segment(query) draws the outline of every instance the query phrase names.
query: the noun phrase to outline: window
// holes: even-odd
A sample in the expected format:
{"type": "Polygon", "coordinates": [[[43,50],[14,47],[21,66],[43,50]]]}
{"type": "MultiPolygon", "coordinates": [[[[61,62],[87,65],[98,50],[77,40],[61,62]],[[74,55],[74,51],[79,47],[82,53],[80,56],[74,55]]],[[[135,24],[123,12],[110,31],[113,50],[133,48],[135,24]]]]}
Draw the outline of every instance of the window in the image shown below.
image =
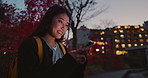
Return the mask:
{"type": "Polygon", "coordinates": [[[142,34],[139,34],[139,38],[143,37],[142,36],[142,34]]]}
{"type": "Polygon", "coordinates": [[[96,49],[97,52],[101,50],[100,49],[96,49]]]}
{"type": "Polygon", "coordinates": [[[143,44],[139,44],[142,46],[143,46],[143,44]]]}
{"type": "Polygon", "coordinates": [[[117,33],[117,30],[114,30],[114,33],[117,33]]]}
{"type": "Polygon", "coordinates": [[[130,38],[129,40],[128,38],[128,42],[131,42],[130,38]]]}
{"type": "Polygon", "coordinates": [[[101,36],[101,40],[104,40],[103,36],[102,38],[101,36]]]}
{"type": "Polygon", "coordinates": [[[117,45],[114,47],[119,48],[119,44],[115,44],[117,45]]]}
{"type": "Polygon", "coordinates": [[[120,41],[123,43],[126,41],[123,39],[120,41]]]}
{"type": "Polygon", "coordinates": [[[123,33],[123,30],[120,30],[120,33],[123,33]]]}
{"type": "Polygon", "coordinates": [[[141,42],[144,42],[144,40],[142,39],[138,40],[141,42]]]}
{"type": "Polygon", "coordinates": [[[137,46],[137,44],[134,44],[134,46],[137,46]]]}
{"type": "Polygon", "coordinates": [[[123,33],[122,35],[120,35],[121,38],[125,38],[124,37],[123,33]]]}
{"type": "Polygon", "coordinates": [[[128,47],[131,47],[131,44],[128,44],[128,47]]]}
{"type": "Polygon", "coordinates": [[[134,28],[139,28],[139,26],[134,26],[134,28]]]}
{"type": "Polygon", "coordinates": [[[119,39],[115,39],[116,44],[117,43],[120,43],[120,40],[119,39]]]}
{"type": "Polygon", "coordinates": [[[142,28],[139,29],[142,31],[144,31],[144,29],[142,28]]]}
{"type": "Polygon", "coordinates": [[[148,39],[146,39],[146,42],[148,42],[148,39]]]}
{"type": "Polygon", "coordinates": [[[145,37],[148,37],[147,33],[146,35],[145,33],[145,37]]]}
{"type": "Polygon", "coordinates": [[[102,49],[104,49],[104,46],[102,46],[102,49]]]}
{"type": "Polygon", "coordinates": [[[125,48],[125,44],[121,44],[122,48],[125,48]]]}

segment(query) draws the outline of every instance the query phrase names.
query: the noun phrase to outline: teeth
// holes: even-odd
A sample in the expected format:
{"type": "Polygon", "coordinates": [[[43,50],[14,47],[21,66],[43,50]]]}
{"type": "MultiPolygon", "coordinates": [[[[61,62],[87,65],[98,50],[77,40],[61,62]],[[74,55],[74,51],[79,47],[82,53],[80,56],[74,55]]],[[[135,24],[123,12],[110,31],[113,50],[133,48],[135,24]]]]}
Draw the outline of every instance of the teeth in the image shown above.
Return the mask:
{"type": "Polygon", "coordinates": [[[62,34],[64,32],[58,31],[58,33],[62,34]]]}

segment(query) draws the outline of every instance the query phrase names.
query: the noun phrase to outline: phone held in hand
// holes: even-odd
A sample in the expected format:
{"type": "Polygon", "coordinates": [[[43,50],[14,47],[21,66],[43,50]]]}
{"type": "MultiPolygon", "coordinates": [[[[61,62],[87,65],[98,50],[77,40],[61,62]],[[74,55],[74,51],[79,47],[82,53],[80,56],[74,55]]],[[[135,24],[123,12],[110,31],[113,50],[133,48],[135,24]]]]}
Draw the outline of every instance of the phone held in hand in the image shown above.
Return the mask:
{"type": "Polygon", "coordinates": [[[94,42],[91,40],[89,40],[87,44],[83,47],[77,50],[79,52],[81,53],[79,54],[85,54],[83,55],[90,54],[88,53],[91,47],[93,46],[94,42]]]}

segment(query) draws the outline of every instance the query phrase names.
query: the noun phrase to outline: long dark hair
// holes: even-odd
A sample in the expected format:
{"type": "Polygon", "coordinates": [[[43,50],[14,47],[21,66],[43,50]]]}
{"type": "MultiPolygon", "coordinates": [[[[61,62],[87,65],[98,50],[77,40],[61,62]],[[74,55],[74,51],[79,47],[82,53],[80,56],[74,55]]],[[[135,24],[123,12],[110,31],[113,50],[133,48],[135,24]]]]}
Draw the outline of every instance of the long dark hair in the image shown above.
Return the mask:
{"type": "Polygon", "coordinates": [[[55,16],[59,14],[66,13],[70,19],[70,14],[66,8],[62,6],[56,5],[54,5],[48,9],[43,18],[39,26],[32,35],[33,36],[43,36],[48,33],[51,27],[52,21],[55,16]]]}

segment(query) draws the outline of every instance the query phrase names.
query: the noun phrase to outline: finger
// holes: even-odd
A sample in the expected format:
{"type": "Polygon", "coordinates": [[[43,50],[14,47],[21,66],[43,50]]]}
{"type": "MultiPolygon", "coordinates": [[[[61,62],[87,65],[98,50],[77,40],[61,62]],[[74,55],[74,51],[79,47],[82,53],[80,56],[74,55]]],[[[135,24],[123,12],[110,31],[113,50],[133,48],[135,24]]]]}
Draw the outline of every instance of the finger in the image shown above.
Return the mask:
{"type": "Polygon", "coordinates": [[[76,50],[73,50],[69,51],[69,53],[73,53],[78,51],[76,50]]]}
{"type": "Polygon", "coordinates": [[[84,55],[78,55],[77,57],[77,61],[80,62],[86,62],[86,56],[84,55]]]}

